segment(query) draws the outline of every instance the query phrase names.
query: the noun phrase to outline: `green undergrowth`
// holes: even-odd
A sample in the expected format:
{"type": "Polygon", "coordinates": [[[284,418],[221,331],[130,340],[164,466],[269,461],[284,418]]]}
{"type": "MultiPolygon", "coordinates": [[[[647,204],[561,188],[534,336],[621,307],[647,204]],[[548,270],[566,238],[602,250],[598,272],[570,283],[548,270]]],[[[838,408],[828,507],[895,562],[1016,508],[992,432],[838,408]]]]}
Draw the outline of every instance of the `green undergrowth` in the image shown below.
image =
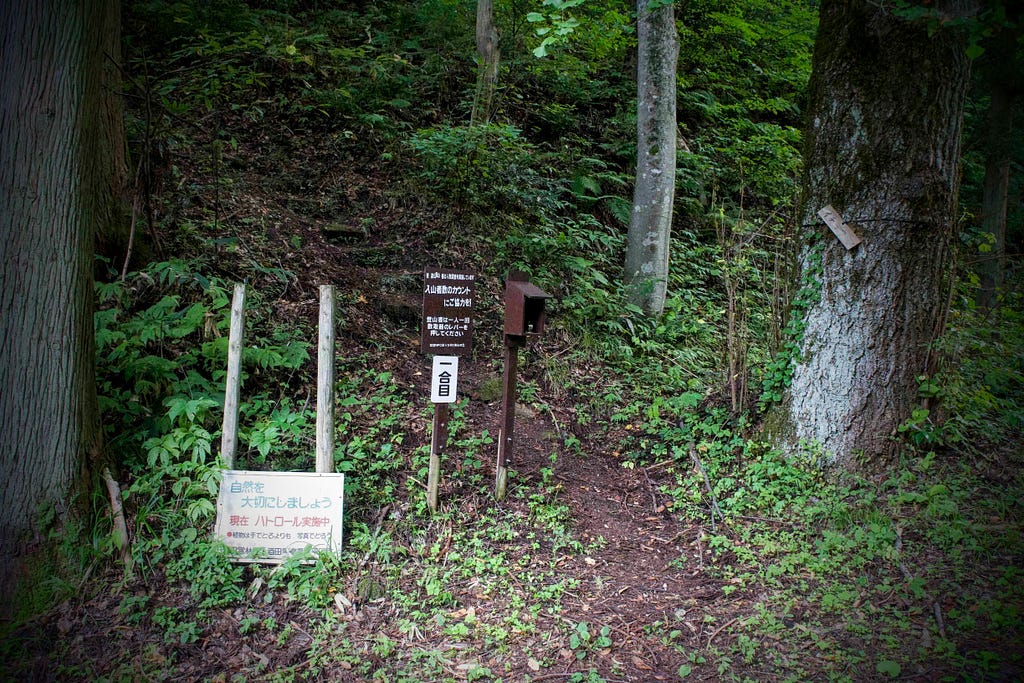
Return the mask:
{"type": "MultiPolygon", "coordinates": [[[[920,378],[921,407],[900,427],[899,457],[879,476],[824,471],[813,445],[785,455],[760,439],[757,409],[782,395],[801,333],[801,313],[818,294],[813,280],[789,287],[801,111],[815,19],[807,4],[750,0],[680,5],[679,157],[669,294],[663,315],[653,320],[626,303],[619,283],[636,153],[632,21],[622,8],[599,2],[551,1],[529,21],[520,2],[495,2],[502,33],[502,73],[490,123],[468,126],[475,74],[472,3],[443,1],[350,3],[128,2],[125,23],[129,142],[137,158],[166,162],[169,183],[157,228],[173,248],[194,251],[197,242],[230,256],[228,266],[200,258],[161,261],[96,285],[97,378],[107,447],[117,460],[131,539],[132,575],[111,579],[121,628],[148,629],[159,636],[141,652],[114,653],[108,663],[60,665],[65,679],[161,679],[222,629],[277,652],[293,647],[302,654],[274,672],[254,658],[236,680],[296,680],[346,672],[355,680],[522,680],[508,663],[520,656],[534,677],[594,682],[627,678],[605,655],[621,643],[623,623],[570,611],[587,587],[566,568],[604,548],[604,540],[582,540],[566,481],[554,475],[561,458],[617,457],[622,466],[657,483],[665,514],[689,539],[667,572],[706,578],[717,598],[635,626],[682,663],[674,673],[682,680],[999,679],[1022,669],[1022,492],[1020,443],[1024,425],[1024,302],[1010,287],[998,312],[974,310],[970,288],[956,290],[948,332],[936,342],[937,372],[920,378]],[[496,505],[490,491],[495,436],[472,421],[474,397],[451,406],[442,508],[431,516],[424,497],[429,454],[423,429],[431,417],[395,367],[399,337],[376,339],[338,365],[335,465],[346,477],[346,545],[341,555],[297,556],[278,567],[236,566],[209,533],[215,514],[231,284],[223,272],[274,284],[250,287],[237,466],[250,469],[310,470],[314,440],[312,326],[278,321],[274,298],[296,279],[271,250],[267,214],[365,174],[391,190],[376,214],[355,186],[316,197],[315,219],[349,215],[394,253],[422,247],[429,262],[464,263],[492,283],[519,269],[550,294],[548,332],[523,352],[520,400],[551,420],[558,442],[547,465],[527,476],[512,470],[509,500],[496,505]],[[288,197],[244,194],[242,178],[258,158],[288,197]],[[326,166],[294,166],[295,149],[319,150],[326,166]],[[535,58],[545,27],[570,28],[535,58]]],[[[89,576],[122,569],[101,493],[90,501],[97,523],[47,531],[64,572],[36,571],[26,615],[85,592],[89,576]]],[[[290,252],[309,246],[298,233],[285,237],[290,252]]],[[[75,646],[64,638],[56,659],[75,646]]]]}
{"type": "Polygon", "coordinates": [[[952,315],[948,333],[936,345],[943,360],[935,376],[922,378],[922,400],[929,402],[901,427],[899,457],[881,475],[863,476],[824,469],[813,447],[788,455],[754,439],[746,414],[735,415],[725,408],[699,407],[699,392],[628,405],[613,416],[626,430],[623,465],[632,468],[656,465],[672,473],[672,482],[661,486],[678,515],[700,521],[703,544],[677,558],[679,569],[704,571],[722,579],[724,592],[742,602],[745,612],[726,628],[732,639],[702,653],[690,670],[726,674],[733,663],[755,664],[789,679],[823,675],[834,681],[919,675],[945,680],[989,680],[1022,667],[1020,618],[1024,603],[1019,574],[1024,555],[1020,423],[1022,332],[1017,298],[1008,297],[1002,311],[975,311],[967,291],[952,315]]]}
{"type": "MultiPolygon", "coordinates": [[[[175,260],[97,287],[100,309],[96,314],[98,371],[109,438],[121,452],[133,568],[122,584],[120,611],[125,621],[161,631],[165,646],[192,646],[215,627],[219,609],[294,601],[310,610],[325,639],[345,635],[336,615],[346,605],[373,605],[384,599],[399,616],[397,634],[379,636],[370,646],[380,657],[392,652],[401,635],[432,633],[442,640],[456,638],[507,654],[516,640],[537,630],[537,619],[559,613],[562,596],[577,584],[557,570],[559,562],[588,550],[572,533],[573,518],[550,468],[543,468],[540,480],[522,486],[512,471],[512,506],[493,509],[483,459],[493,442],[487,431],[475,432],[468,425],[466,400],[451,406],[447,455],[454,461],[447,485],[455,492],[454,500],[432,518],[425,505],[426,447],[405,444],[412,422],[428,422],[390,372],[372,370],[368,357],[349,358],[337,369],[337,470],[347,473],[347,542],[344,555],[296,556],[277,568],[232,564],[224,546],[210,538],[221,462],[217,457],[229,307],[223,282],[199,274],[197,265],[175,260]],[[511,602],[501,616],[474,615],[460,608],[470,596],[511,602]],[[152,594],[139,586],[159,577],[166,588],[152,594]],[[165,590],[177,597],[169,606],[165,590]]],[[[286,330],[266,318],[266,303],[251,295],[248,312],[251,325],[243,358],[242,423],[238,467],[308,470],[314,416],[287,396],[297,374],[306,373],[309,345],[304,330],[286,330]],[[273,393],[246,391],[253,386],[277,388],[273,393]]],[[[310,652],[314,670],[322,647],[323,665],[345,664],[369,677],[379,668],[360,646],[347,649],[318,640],[310,652]]],[[[431,666],[423,657],[410,655],[394,665],[418,676],[431,666]]],[[[95,551],[112,560],[118,555],[102,522],[95,551]]],[[[284,641],[289,630],[255,617],[244,620],[247,629],[277,630],[284,641]]],[[[492,680],[482,665],[475,677],[492,680]]]]}
{"type": "MultiPolygon", "coordinates": [[[[966,324],[976,313],[966,308],[941,344],[960,350],[957,364],[922,388],[925,396],[959,415],[958,435],[987,434],[985,456],[943,430],[932,414],[907,421],[900,460],[883,476],[870,478],[824,471],[813,448],[789,456],[753,439],[748,415],[707,403],[706,387],[692,376],[678,378],[683,390],[649,392],[644,400],[605,387],[602,398],[616,406],[608,416],[608,429],[627,435],[621,446],[624,467],[660,466],[670,478],[661,488],[676,518],[700,525],[699,541],[675,560],[677,570],[703,572],[721,582],[723,593],[743,604],[714,645],[696,652],[669,636],[665,643],[690,661],[679,672],[734,677],[756,663],[782,677],[825,676],[838,681],[864,677],[972,671],[985,678],[1022,662],[1006,658],[1005,642],[1020,642],[1022,488],[1019,452],[1012,449],[1019,371],[1012,363],[994,362],[988,350],[1016,353],[1018,316],[1005,309],[990,328],[966,324]],[[998,477],[992,466],[997,457],[1006,474],[998,477]]],[[[580,589],[560,568],[561,563],[600,548],[580,541],[573,532],[574,518],[551,468],[542,468],[537,479],[513,485],[511,506],[492,506],[485,460],[494,439],[469,429],[466,400],[452,406],[448,447],[450,501],[430,517],[423,494],[428,450],[405,444],[410,422],[429,420],[388,372],[369,370],[369,358],[356,358],[339,369],[339,470],[350,473],[347,492],[354,501],[343,559],[325,555],[309,566],[290,561],[278,569],[239,568],[203,533],[212,521],[217,465],[212,457],[221,348],[185,353],[213,313],[213,330],[225,325],[223,288],[177,263],[100,288],[106,307],[97,314],[100,357],[131,360],[125,367],[148,369],[110,375],[103,386],[140,397],[119,424],[135,424],[136,465],[128,494],[138,567],[188,586],[189,606],[153,612],[142,598],[127,596],[124,608],[164,629],[167,642],[193,643],[210,625],[212,608],[248,604],[254,586],[271,600],[293,599],[322,612],[322,632],[346,646],[317,641],[311,661],[325,668],[344,662],[363,677],[381,673],[381,659],[393,659],[386,672],[444,676],[444,663],[467,646],[505,662],[515,643],[537,639],[561,613],[564,596],[580,589]],[[395,624],[364,648],[344,640],[347,605],[387,605],[395,624]],[[448,644],[418,655],[402,645],[422,639],[448,644]],[[153,327],[154,307],[177,313],[175,325],[153,327]],[[501,603],[501,609],[482,614],[469,606],[501,603]],[[128,290],[130,282],[145,283],[146,298],[128,290]],[[151,280],[167,289],[162,295],[147,290],[151,280]],[[157,402],[157,386],[169,395],[157,402]]],[[[312,417],[262,397],[245,409],[257,426],[244,438],[244,460],[252,466],[298,463],[295,449],[309,446],[312,417]],[[282,438],[265,434],[275,424],[282,438]]],[[[565,624],[566,649],[583,665],[609,636],[600,623],[565,624]]],[[[273,354],[248,358],[250,371],[290,372],[298,351],[285,344],[273,354]]],[[[478,680],[497,680],[502,674],[482,659],[473,670],[478,680]]],[[[554,664],[538,650],[538,667],[554,664]]],[[[527,384],[525,401],[538,390],[527,384]]]]}

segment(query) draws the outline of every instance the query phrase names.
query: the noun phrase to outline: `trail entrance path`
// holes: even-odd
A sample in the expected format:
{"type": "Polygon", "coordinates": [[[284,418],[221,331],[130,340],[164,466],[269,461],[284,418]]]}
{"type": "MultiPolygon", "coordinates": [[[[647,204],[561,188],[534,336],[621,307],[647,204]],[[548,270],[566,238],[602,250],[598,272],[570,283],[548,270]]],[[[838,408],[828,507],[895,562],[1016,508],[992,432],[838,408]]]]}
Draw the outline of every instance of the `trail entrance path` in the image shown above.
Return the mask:
{"type": "MultiPolygon", "coordinates": [[[[591,550],[568,558],[558,566],[563,576],[575,579],[579,585],[562,600],[562,612],[557,618],[570,627],[585,623],[592,638],[606,625],[613,645],[597,652],[591,664],[603,676],[625,680],[679,680],[679,670],[691,662],[683,650],[699,652],[732,618],[724,615],[739,602],[726,598],[721,581],[711,578],[704,568],[704,561],[712,561],[702,541],[702,526],[679,518],[669,510],[669,500],[658,488],[671,480],[661,467],[625,467],[614,453],[560,454],[553,469],[561,494],[570,506],[575,534],[591,550]]],[[[517,469],[528,480],[542,477],[541,469],[552,466],[548,454],[557,451],[556,426],[546,414],[524,416],[517,422],[517,469]]],[[[579,671],[579,664],[562,652],[565,672],[579,671]]]]}

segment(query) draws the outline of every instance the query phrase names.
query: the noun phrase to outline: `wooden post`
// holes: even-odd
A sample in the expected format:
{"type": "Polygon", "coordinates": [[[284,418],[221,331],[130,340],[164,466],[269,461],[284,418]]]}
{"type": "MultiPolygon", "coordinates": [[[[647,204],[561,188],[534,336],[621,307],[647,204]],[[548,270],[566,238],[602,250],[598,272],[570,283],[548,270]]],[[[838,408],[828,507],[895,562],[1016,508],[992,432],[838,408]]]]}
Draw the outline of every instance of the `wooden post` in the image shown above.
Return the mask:
{"type": "Polygon", "coordinates": [[[497,500],[503,500],[506,494],[507,482],[507,469],[506,464],[514,450],[514,432],[515,410],[517,395],[517,386],[516,379],[518,360],[519,342],[506,336],[503,385],[502,420],[498,436],[498,449],[495,480],[495,496],[497,500]]]}
{"type": "Polygon", "coordinates": [[[244,284],[237,284],[234,288],[232,304],[228,350],[228,360],[222,430],[221,456],[225,469],[233,469],[237,445],[237,439],[242,352],[244,332],[244,315],[246,292],[244,284]]]}
{"type": "Polygon", "coordinates": [[[433,419],[427,490],[427,502],[431,513],[436,513],[438,506],[438,491],[439,487],[441,454],[446,444],[448,433],[447,426],[449,411],[449,403],[434,403],[435,410],[433,419]]]}
{"type": "Polygon", "coordinates": [[[317,413],[316,426],[316,473],[332,473],[334,465],[334,384],[335,374],[334,369],[335,325],[334,321],[335,297],[334,287],[330,285],[320,285],[320,293],[317,413]]]}

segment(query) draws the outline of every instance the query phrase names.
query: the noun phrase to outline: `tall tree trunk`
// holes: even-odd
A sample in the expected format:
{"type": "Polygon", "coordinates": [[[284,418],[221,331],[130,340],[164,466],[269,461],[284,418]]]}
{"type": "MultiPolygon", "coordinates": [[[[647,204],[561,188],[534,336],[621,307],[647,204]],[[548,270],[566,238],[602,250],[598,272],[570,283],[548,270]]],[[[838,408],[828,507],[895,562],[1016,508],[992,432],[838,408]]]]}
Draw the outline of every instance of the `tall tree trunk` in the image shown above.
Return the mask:
{"type": "Polygon", "coordinates": [[[669,249],[674,197],[676,160],[676,74],[679,46],[672,3],[650,8],[650,0],[637,0],[638,34],[637,171],[624,267],[624,281],[627,287],[629,301],[650,315],[660,315],[665,303],[669,262],[669,249]]]}
{"type": "Polygon", "coordinates": [[[112,0],[42,0],[34,3],[2,3],[0,10],[0,64],[0,300],[0,501],[0,581],[4,608],[9,608],[11,581],[20,558],[32,545],[35,517],[47,506],[64,514],[81,488],[100,443],[95,383],[92,279],[93,245],[101,208],[96,188],[110,179],[109,159],[96,156],[103,145],[100,98],[103,67],[100,36],[90,34],[112,0]]]}
{"type": "Polygon", "coordinates": [[[499,37],[494,17],[493,0],[477,0],[476,41],[478,60],[478,78],[471,119],[471,125],[488,123],[492,112],[494,95],[497,85],[500,56],[499,37]]]}
{"type": "Polygon", "coordinates": [[[130,182],[127,160],[123,99],[121,95],[121,39],[120,2],[97,2],[93,15],[88,17],[87,40],[91,42],[88,48],[94,62],[91,67],[94,88],[98,88],[94,124],[99,126],[97,134],[85,142],[94,148],[85,155],[93,164],[96,172],[94,191],[96,206],[96,252],[114,260],[123,260],[129,248],[131,219],[130,182]]]}
{"type": "Polygon", "coordinates": [[[1017,33],[1003,29],[985,54],[989,61],[989,73],[985,80],[990,96],[985,137],[985,169],[981,215],[982,230],[993,237],[990,250],[984,254],[979,269],[981,284],[977,297],[978,306],[991,310],[997,303],[997,298],[1002,287],[1005,265],[1008,193],[1012,155],[1012,131],[1014,103],[1020,75],[1015,73],[1011,82],[1003,69],[1016,64],[1017,33]]]}
{"type": "Polygon", "coordinates": [[[881,4],[866,0],[824,0],[821,7],[810,92],[809,122],[806,137],[802,223],[813,232],[801,255],[801,287],[817,293],[803,318],[803,333],[784,405],[767,423],[792,449],[803,443],[821,445],[828,461],[850,467],[858,457],[879,458],[891,452],[893,433],[915,407],[918,376],[927,371],[929,346],[943,320],[945,275],[949,245],[955,233],[955,209],[958,190],[961,124],[969,71],[962,40],[953,31],[941,30],[929,37],[927,27],[901,21],[881,4]],[[848,252],[821,222],[816,213],[827,204],[836,208],[864,240],[848,252]]]}

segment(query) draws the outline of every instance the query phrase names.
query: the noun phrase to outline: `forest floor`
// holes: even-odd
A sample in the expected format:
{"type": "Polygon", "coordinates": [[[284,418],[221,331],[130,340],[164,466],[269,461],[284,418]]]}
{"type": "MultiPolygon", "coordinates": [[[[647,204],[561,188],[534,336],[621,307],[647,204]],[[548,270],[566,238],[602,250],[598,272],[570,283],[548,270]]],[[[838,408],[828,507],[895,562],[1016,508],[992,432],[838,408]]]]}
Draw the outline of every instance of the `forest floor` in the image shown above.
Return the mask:
{"type": "MultiPolygon", "coordinates": [[[[730,636],[722,631],[750,610],[745,590],[725,596],[721,582],[702,570],[709,557],[702,523],[675,516],[658,485],[671,483],[669,463],[625,468],[612,447],[617,438],[604,429],[596,441],[577,425],[573,396],[549,384],[518,408],[508,499],[497,503],[485,486],[453,485],[447,475],[462,454],[445,452],[439,517],[410,519],[412,502],[369,511],[350,500],[350,507],[379,533],[400,534],[407,525],[425,526],[426,546],[439,546],[438,563],[463,540],[452,528],[501,525],[503,534],[478,559],[507,565],[497,586],[484,575],[448,583],[429,620],[409,626],[409,607],[392,605],[390,594],[423,594],[423,566],[396,573],[377,557],[363,557],[348,576],[339,576],[332,617],[260,586],[264,582],[249,572],[251,604],[210,610],[195,642],[182,644],[162,621],[125,611],[125,596],[145,596],[150,608],[195,608],[186,588],[164,580],[159,572],[124,582],[117,571],[84,577],[76,597],[29,621],[11,637],[25,642],[25,658],[14,667],[20,680],[126,680],[286,680],[310,675],[321,680],[437,680],[442,679],[577,680],[676,680],[690,661],[678,645],[697,651],[730,636]],[[568,532],[560,547],[544,537],[544,514],[560,517],[555,527],[568,532]],[[323,628],[336,629],[352,652],[336,647],[323,628]],[[565,429],[574,429],[582,448],[565,448],[565,429]],[[366,593],[364,578],[379,583],[366,593]]],[[[401,417],[408,429],[407,450],[428,443],[429,364],[418,350],[419,274],[434,262],[432,242],[441,241],[448,259],[460,250],[456,227],[426,223],[414,203],[395,195],[377,168],[358,168],[328,152],[298,152],[325,148],[321,140],[245,139],[229,158],[224,190],[216,201],[207,193],[181,197],[182,220],[197,210],[211,216],[236,240],[213,264],[218,274],[235,281],[261,273],[280,296],[272,303],[274,324],[308,327],[316,315],[318,284],[333,283],[340,292],[338,358],[363,358],[373,369],[390,371],[414,399],[412,412],[401,417]],[[268,273],[276,267],[294,274],[283,288],[268,273]],[[294,165],[278,166],[285,157],[297,158],[294,165]]],[[[467,400],[461,434],[496,434],[501,401],[480,399],[476,388],[501,374],[500,278],[478,281],[475,355],[460,367],[460,393],[467,400]]],[[[536,381],[543,372],[537,353],[559,356],[558,339],[537,341],[544,351],[525,350],[521,378],[536,381]]],[[[215,184],[193,156],[176,159],[180,187],[215,184]]],[[[469,251],[466,266],[452,261],[441,265],[472,270],[481,258],[469,251]]],[[[594,374],[592,381],[600,385],[600,367],[571,369],[594,374]]],[[[408,496],[423,496],[415,486],[408,496]]]]}
{"type": "MultiPolygon", "coordinates": [[[[268,567],[244,570],[245,601],[203,610],[187,587],[166,579],[158,564],[125,581],[116,566],[96,565],[63,604],[23,622],[9,637],[23,655],[5,663],[5,680],[239,680],[425,681],[443,680],[592,681],[873,679],[881,675],[871,646],[884,636],[871,621],[870,611],[902,601],[923,651],[928,649],[932,606],[897,593],[850,602],[850,609],[804,615],[815,607],[772,584],[721,570],[737,559],[711,543],[724,536],[741,543],[741,533],[710,514],[699,520],[678,513],[666,491],[693,462],[632,463],[616,450],[633,425],[609,420],[613,405],[589,423],[578,415],[578,397],[568,385],[602,387],[604,369],[570,353],[571,337],[553,320],[550,333],[522,352],[521,381],[530,388],[519,403],[509,496],[499,503],[489,494],[500,403],[485,390],[501,373],[501,277],[490,272],[471,239],[459,234],[457,214],[428,209],[390,179],[387,168],[311,137],[273,137],[237,123],[238,148],[225,153],[225,167],[211,172],[200,155],[175,157],[177,197],[157,224],[180,226],[203,215],[215,230],[196,239],[217,252],[209,261],[216,274],[230,281],[248,279],[252,291],[263,291],[270,324],[313,329],[320,283],[335,283],[339,292],[338,355],[342,374],[360,368],[392,373],[394,386],[409,402],[398,408],[405,468],[395,501],[378,508],[350,500],[347,523],[363,529],[358,549],[348,548],[340,570],[315,584],[319,607],[300,597],[303,570],[278,580],[268,567]],[[429,441],[429,364],[418,348],[420,274],[431,265],[479,271],[474,353],[460,368],[461,417],[443,461],[440,512],[425,515],[417,455],[429,441]]],[[[904,680],[930,680],[961,675],[943,660],[911,655],[917,666],[901,671],[904,680]]],[[[993,679],[1020,680],[1020,667],[994,671],[993,679]]],[[[974,645],[997,652],[1020,643],[994,641],[974,645]]],[[[790,520],[761,520],[787,531],[790,520]]]]}

